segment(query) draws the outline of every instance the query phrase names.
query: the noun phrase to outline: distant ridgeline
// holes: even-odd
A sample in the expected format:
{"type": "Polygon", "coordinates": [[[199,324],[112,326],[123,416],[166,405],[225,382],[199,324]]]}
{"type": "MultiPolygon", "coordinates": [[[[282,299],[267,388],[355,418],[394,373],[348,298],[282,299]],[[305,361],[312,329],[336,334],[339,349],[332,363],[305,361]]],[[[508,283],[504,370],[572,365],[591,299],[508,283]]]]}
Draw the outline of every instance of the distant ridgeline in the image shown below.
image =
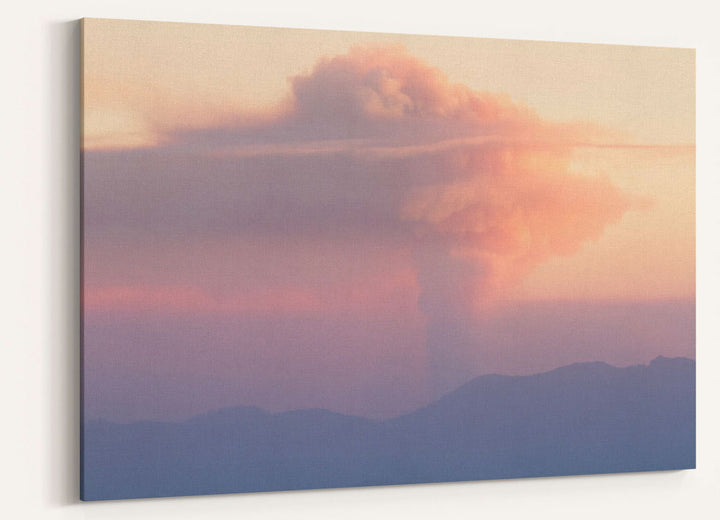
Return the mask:
{"type": "Polygon", "coordinates": [[[409,414],[381,422],[317,409],[271,414],[254,407],[228,408],[195,417],[183,423],[145,422],[118,424],[102,421],[86,422],[83,434],[82,499],[90,500],[435,482],[695,468],[695,362],[686,358],[657,358],[647,366],[616,368],[603,363],[579,363],[532,376],[515,377],[492,375],[478,377],[430,405],[409,414]]]}

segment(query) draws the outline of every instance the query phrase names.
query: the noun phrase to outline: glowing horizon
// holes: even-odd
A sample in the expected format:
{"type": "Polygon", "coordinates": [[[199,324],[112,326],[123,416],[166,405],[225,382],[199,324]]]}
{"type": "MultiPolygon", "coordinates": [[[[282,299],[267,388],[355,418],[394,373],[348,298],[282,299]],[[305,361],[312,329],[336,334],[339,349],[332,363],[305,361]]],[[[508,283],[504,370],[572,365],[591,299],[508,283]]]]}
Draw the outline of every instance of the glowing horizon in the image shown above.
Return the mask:
{"type": "Polygon", "coordinates": [[[528,373],[575,361],[643,362],[660,355],[694,353],[695,242],[694,50],[87,19],[83,22],[84,298],[86,361],[114,383],[91,406],[131,416],[162,416],[164,410],[183,410],[174,394],[183,380],[209,389],[186,407],[196,410],[238,401],[276,409],[313,406],[380,415],[417,405],[480,372],[528,373]],[[156,406],[122,378],[164,388],[156,406]]]}

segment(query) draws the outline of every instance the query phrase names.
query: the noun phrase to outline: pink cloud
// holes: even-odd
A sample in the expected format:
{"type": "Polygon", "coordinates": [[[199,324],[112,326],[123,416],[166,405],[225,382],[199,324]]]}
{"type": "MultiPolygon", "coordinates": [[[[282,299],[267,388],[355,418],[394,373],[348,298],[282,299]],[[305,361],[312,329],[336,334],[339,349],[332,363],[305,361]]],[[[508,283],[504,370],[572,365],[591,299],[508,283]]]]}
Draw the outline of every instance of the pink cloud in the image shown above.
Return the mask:
{"type": "Polygon", "coordinates": [[[278,314],[334,314],[370,310],[374,313],[412,307],[407,304],[417,298],[417,286],[413,271],[392,273],[382,278],[342,284],[325,284],[313,287],[292,287],[225,291],[222,295],[198,286],[146,285],[100,286],[85,286],[83,296],[83,305],[87,311],[122,311],[134,313],[153,312],[167,313],[227,315],[278,314]]]}
{"type": "Polygon", "coordinates": [[[402,191],[398,217],[411,224],[417,239],[415,247],[420,285],[426,299],[440,298],[439,305],[471,305],[492,297],[552,256],[574,254],[586,241],[600,238],[606,226],[619,220],[626,211],[638,206],[638,201],[620,191],[605,178],[570,171],[570,153],[577,144],[601,145],[618,136],[589,123],[555,123],[542,120],[536,113],[503,95],[474,91],[464,85],[454,84],[438,69],[430,67],[399,46],[389,47],[355,47],[347,54],[321,60],[310,73],[292,79],[293,108],[274,124],[281,128],[300,122],[317,135],[354,138],[347,148],[357,154],[367,153],[372,159],[393,161],[402,191]],[[423,155],[434,156],[434,172],[410,159],[423,155]]]}

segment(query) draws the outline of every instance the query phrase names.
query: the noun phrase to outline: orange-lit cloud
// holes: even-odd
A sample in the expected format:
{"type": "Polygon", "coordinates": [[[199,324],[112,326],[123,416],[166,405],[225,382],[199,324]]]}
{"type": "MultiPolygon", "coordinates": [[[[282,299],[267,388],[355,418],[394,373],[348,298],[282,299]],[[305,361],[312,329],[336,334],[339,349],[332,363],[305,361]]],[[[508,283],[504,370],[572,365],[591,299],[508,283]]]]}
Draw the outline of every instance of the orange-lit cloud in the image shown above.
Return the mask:
{"type": "Polygon", "coordinates": [[[397,160],[397,168],[406,172],[400,219],[412,223],[417,237],[417,267],[424,298],[444,307],[467,298],[463,306],[486,300],[513,283],[538,264],[553,256],[574,254],[584,241],[600,238],[606,225],[617,220],[637,202],[612,185],[607,178],[580,175],[570,171],[570,152],[578,144],[603,146],[618,136],[590,124],[562,124],[543,121],[534,112],[502,95],[474,91],[463,85],[451,83],[442,72],[409,55],[402,47],[355,47],[348,54],[322,60],[310,74],[293,79],[294,110],[274,123],[291,135],[296,127],[316,136],[355,138],[349,148],[356,153],[368,152],[371,158],[397,160]],[[437,173],[419,166],[411,159],[423,155],[434,156],[437,173]]]}

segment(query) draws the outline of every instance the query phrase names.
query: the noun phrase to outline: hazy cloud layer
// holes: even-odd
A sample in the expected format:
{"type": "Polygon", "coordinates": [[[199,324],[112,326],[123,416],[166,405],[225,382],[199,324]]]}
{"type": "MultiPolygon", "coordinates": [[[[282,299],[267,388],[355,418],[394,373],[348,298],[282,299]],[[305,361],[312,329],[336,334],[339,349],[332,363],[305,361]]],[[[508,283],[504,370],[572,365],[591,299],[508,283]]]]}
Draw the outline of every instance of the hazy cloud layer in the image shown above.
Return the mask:
{"type": "MultiPolygon", "coordinates": [[[[111,268],[100,260],[121,243],[114,261],[121,265],[110,289],[99,289],[89,301],[107,304],[126,294],[130,300],[187,300],[193,310],[207,300],[210,307],[247,309],[258,298],[264,311],[282,311],[288,301],[318,309],[328,308],[312,291],[353,276],[359,270],[382,271],[386,257],[403,258],[417,279],[419,308],[427,320],[427,349],[437,372],[449,374],[445,385],[465,376],[467,351],[479,348],[478,312],[535,266],[553,256],[572,254],[639,203],[602,177],[570,170],[570,152],[579,144],[600,144],[614,137],[588,124],[565,124],[543,121],[531,110],[502,95],[477,91],[449,82],[442,72],[419,61],[400,47],[353,48],[348,54],[320,60],[311,72],[291,79],[291,96],[273,113],[227,126],[197,130],[178,130],[164,138],[165,146],[140,151],[86,152],[86,266],[89,285],[102,286],[111,268]],[[153,267],[133,261],[153,248],[151,244],[170,241],[196,248],[198,244],[235,240],[261,244],[312,245],[294,247],[293,274],[284,283],[290,300],[278,289],[254,298],[247,285],[278,284],[271,270],[258,269],[245,284],[243,270],[222,269],[228,289],[239,293],[219,298],[206,295],[224,283],[212,278],[217,266],[245,261],[230,248],[198,263],[179,256],[156,270],[166,286],[194,279],[203,298],[192,298],[194,288],[125,290],[121,280],[137,278],[135,271],[153,267]],[[309,250],[317,244],[351,253],[354,259],[337,268],[332,280],[323,278],[323,265],[312,260],[309,250]]],[[[250,262],[266,256],[271,267],[281,247],[258,248],[250,262]]]]}

